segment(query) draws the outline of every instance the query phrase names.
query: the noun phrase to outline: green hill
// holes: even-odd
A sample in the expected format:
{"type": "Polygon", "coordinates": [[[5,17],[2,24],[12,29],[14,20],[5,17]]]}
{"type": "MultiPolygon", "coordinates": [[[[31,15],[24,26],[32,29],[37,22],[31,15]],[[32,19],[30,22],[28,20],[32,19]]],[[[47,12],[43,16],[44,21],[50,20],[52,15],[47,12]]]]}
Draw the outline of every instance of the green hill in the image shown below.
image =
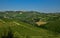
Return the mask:
{"type": "Polygon", "coordinates": [[[22,11],[7,11],[3,12],[0,12],[0,38],[1,38],[1,36],[5,34],[5,36],[8,36],[9,29],[11,31],[10,34],[13,33],[13,37],[16,38],[60,38],[60,29],[59,31],[60,27],[60,13],[42,13],[34,11],[24,11],[26,12],[22,11]],[[48,22],[46,23],[48,24],[40,25],[42,20],[42,22],[48,22]],[[38,22],[39,22],[39,27],[38,24],[35,23],[38,22]]]}
{"type": "Polygon", "coordinates": [[[37,38],[51,38],[49,37],[54,38],[59,38],[59,35],[57,35],[54,33],[45,29],[35,27],[27,23],[22,22],[17,20],[13,20],[13,21],[10,19],[5,20],[1,19],[3,21],[0,21],[0,36],[2,32],[3,34],[4,30],[8,30],[8,28],[9,26],[12,30],[15,36],[13,37],[19,37],[24,38],[24,37],[37,38]],[[5,22],[5,23],[4,24],[4,22],[5,22]]]}

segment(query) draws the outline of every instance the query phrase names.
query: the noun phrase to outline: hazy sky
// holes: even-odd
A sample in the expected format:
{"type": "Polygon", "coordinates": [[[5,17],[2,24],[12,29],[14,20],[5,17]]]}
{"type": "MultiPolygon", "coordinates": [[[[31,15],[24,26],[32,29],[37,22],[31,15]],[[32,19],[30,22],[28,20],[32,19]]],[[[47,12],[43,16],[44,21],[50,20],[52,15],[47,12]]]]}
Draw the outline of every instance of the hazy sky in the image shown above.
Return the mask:
{"type": "Polygon", "coordinates": [[[23,10],[32,11],[30,10],[34,11],[47,12],[60,12],[60,0],[0,0],[0,11],[11,10],[23,10]]]}

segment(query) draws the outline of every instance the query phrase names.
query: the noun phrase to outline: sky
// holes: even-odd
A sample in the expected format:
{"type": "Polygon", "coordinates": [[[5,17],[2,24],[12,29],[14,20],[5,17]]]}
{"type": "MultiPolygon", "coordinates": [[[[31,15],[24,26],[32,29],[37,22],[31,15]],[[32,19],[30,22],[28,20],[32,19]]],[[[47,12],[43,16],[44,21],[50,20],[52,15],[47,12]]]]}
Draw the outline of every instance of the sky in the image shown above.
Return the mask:
{"type": "Polygon", "coordinates": [[[46,12],[60,12],[60,0],[0,0],[0,11],[9,11],[7,10],[12,11],[22,11],[20,10],[25,11],[33,11],[46,12]]]}

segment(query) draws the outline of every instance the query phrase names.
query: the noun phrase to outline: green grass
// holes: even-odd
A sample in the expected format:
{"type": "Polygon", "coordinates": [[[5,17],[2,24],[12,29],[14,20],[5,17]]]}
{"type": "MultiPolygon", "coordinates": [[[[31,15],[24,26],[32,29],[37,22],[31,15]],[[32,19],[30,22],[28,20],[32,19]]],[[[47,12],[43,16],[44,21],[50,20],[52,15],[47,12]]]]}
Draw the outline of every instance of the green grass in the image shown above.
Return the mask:
{"type": "Polygon", "coordinates": [[[50,31],[45,29],[39,28],[29,24],[16,20],[11,21],[13,20],[9,19],[6,19],[8,20],[2,19],[0,20],[4,20],[0,22],[3,24],[1,25],[0,26],[3,26],[1,27],[0,28],[0,35],[1,37],[1,33],[5,30],[3,29],[8,30],[9,25],[12,30],[15,36],[20,37],[18,38],[22,37],[21,38],[27,37],[26,38],[30,37],[31,38],[59,38],[59,35],[57,35],[50,31]],[[19,25],[15,24],[18,23],[21,25],[19,25]],[[12,24],[10,26],[10,21],[12,24]],[[16,23],[13,23],[13,21],[16,22],[16,23]],[[2,22],[4,21],[5,23],[2,22]],[[15,35],[15,33],[16,33],[16,34],[15,35]]]}

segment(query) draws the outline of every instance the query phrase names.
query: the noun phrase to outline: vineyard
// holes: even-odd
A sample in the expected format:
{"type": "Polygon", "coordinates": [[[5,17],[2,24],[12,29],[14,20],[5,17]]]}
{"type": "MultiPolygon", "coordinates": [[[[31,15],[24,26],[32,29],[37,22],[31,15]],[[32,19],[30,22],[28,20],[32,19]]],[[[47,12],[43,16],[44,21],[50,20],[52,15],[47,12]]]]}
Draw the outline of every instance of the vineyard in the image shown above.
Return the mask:
{"type": "Polygon", "coordinates": [[[60,13],[42,13],[34,11],[28,11],[30,12],[25,11],[27,12],[19,11],[6,11],[4,12],[0,12],[0,38],[5,38],[3,37],[8,38],[60,38],[60,13]]]}

